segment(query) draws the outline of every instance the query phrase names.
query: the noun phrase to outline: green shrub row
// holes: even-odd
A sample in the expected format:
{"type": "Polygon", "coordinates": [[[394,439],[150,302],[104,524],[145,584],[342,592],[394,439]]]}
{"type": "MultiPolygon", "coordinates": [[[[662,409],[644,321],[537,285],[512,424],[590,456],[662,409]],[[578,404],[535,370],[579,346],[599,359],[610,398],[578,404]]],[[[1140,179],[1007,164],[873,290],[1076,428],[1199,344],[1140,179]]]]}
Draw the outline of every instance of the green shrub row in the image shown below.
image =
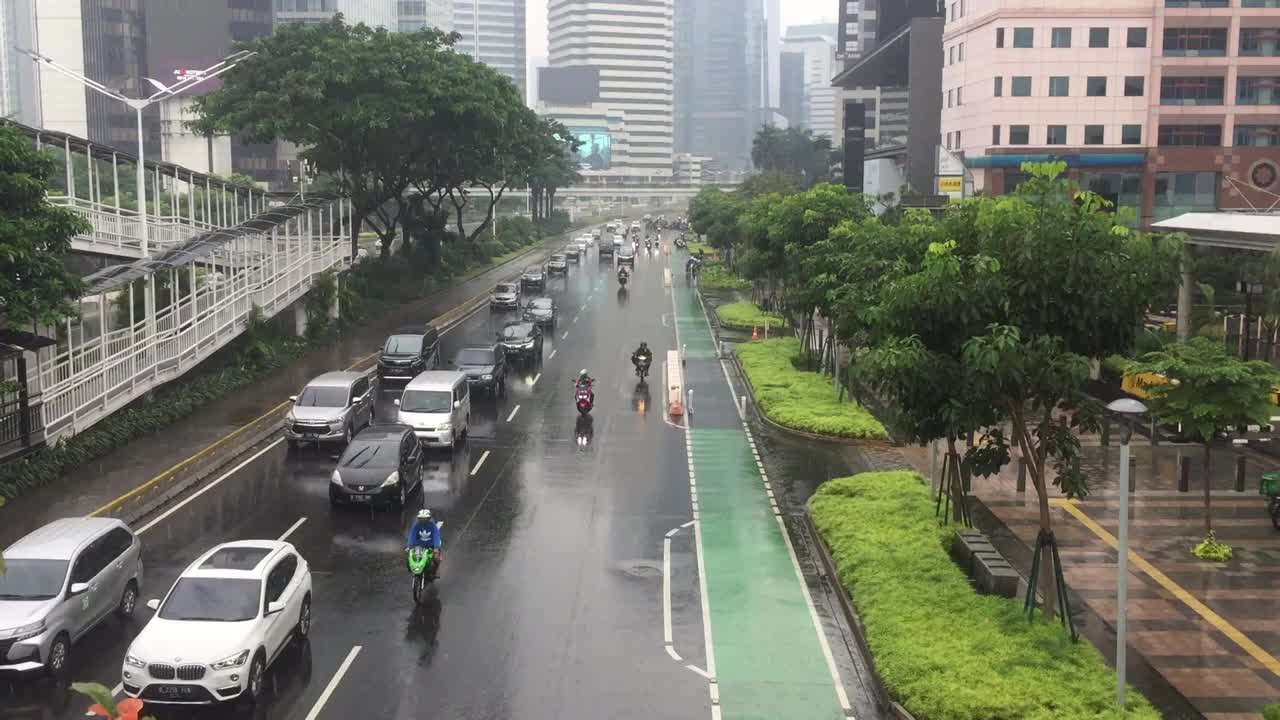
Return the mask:
{"type": "Polygon", "coordinates": [[[744,290],[752,287],[750,282],[731,273],[719,262],[713,261],[705,264],[699,273],[698,284],[701,289],[710,291],[723,290],[744,290]]]}
{"type": "Polygon", "coordinates": [[[156,431],[190,414],[207,403],[230,393],[301,357],[308,347],[308,342],[296,337],[265,337],[258,331],[251,330],[238,342],[235,362],[226,368],[173,383],[159,391],[152,400],[130,406],[103,419],[87,430],[54,445],[42,448],[17,461],[0,465],[0,505],[26,491],[51,483],[71,471],[104,456],[145,434],[156,431]]]}
{"type": "Polygon", "coordinates": [[[944,548],[954,528],[938,526],[929,492],[918,474],[903,472],[867,473],[826,482],[809,501],[811,517],[832,552],[839,576],[865,624],[868,644],[877,670],[891,695],[919,720],[1071,720],[1117,718],[1144,720],[1160,717],[1143,696],[1130,690],[1124,712],[1115,705],[1115,674],[1089,642],[1073,642],[1059,624],[1023,614],[1021,601],[976,594],[944,548]]]}
{"type": "Polygon", "coordinates": [[[794,338],[778,338],[757,342],[737,344],[736,352],[744,371],[751,383],[756,403],[770,420],[784,427],[811,433],[851,439],[884,439],[888,436],[885,428],[871,413],[855,402],[840,400],[831,380],[817,373],[799,370],[793,365],[800,352],[800,342],[794,338]]]}
{"type": "Polygon", "coordinates": [[[719,306],[716,310],[721,326],[733,329],[748,330],[755,328],[760,328],[762,333],[767,326],[771,330],[784,328],[786,323],[782,316],[776,313],[765,312],[752,302],[736,302],[719,306]]]}

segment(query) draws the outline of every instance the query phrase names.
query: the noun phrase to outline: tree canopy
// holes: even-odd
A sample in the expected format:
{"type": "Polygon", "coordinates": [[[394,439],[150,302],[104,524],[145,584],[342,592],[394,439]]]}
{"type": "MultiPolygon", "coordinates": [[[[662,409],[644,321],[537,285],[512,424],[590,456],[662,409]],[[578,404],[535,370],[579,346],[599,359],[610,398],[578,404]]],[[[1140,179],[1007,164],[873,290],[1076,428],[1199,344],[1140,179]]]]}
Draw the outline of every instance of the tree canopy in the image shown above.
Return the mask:
{"type": "Polygon", "coordinates": [[[823,136],[815,136],[812,130],[795,128],[780,129],[772,125],[765,125],[758,130],[752,145],[752,159],[757,169],[766,173],[776,172],[787,176],[804,188],[827,180],[832,176],[830,164],[832,145],[830,138],[823,136]]]}

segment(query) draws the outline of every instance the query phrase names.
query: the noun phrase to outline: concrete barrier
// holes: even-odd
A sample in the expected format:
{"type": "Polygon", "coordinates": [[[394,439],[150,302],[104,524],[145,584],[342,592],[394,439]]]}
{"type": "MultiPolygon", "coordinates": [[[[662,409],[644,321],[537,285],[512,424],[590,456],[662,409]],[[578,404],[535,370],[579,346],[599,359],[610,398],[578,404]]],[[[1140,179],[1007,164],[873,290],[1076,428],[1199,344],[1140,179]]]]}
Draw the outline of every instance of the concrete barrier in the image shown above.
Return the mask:
{"type": "Polygon", "coordinates": [[[684,395],[682,365],[678,350],[669,350],[667,354],[666,367],[666,398],[669,414],[673,417],[681,417],[684,413],[684,395]]]}

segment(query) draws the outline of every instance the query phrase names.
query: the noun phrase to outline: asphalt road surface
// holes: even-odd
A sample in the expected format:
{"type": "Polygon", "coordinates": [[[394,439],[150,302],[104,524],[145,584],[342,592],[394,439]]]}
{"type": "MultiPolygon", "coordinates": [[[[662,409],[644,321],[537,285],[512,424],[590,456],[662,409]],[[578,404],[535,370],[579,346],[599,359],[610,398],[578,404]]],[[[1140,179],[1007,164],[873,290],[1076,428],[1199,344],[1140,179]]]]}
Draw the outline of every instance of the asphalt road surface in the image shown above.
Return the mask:
{"type": "MultiPolygon", "coordinates": [[[[285,538],[297,546],[314,573],[314,622],[310,639],[291,648],[270,670],[268,698],[253,708],[147,709],[159,718],[406,719],[428,716],[464,720],[630,718],[844,718],[830,670],[855,666],[838,636],[828,649],[790,563],[782,564],[788,548],[769,526],[747,524],[770,514],[758,478],[749,490],[716,491],[716,452],[736,452],[742,426],[728,421],[704,440],[697,425],[702,417],[736,418],[725,376],[690,369],[690,380],[721,388],[700,392],[694,430],[704,505],[758,501],[763,512],[752,518],[730,517],[695,527],[686,431],[668,422],[662,397],[662,359],[700,318],[689,317],[691,290],[664,288],[663,275],[672,258],[641,250],[628,291],[619,290],[611,260],[600,261],[594,248],[563,277],[550,278],[546,292],[559,304],[557,325],[547,334],[541,362],[511,366],[505,398],[474,396],[470,439],[453,453],[431,451],[424,486],[403,512],[385,508],[332,509],[326,492],[336,457],[331,450],[288,450],[281,439],[262,444],[197,494],[139,524],[147,573],[142,599],[162,596],[184,566],[214,543],[247,538],[285,538]],[[407,528],[424,505],[444,520],[445,556],[440,579],[430,600],[415,608],[402,550],[407,528]],[[734,544],[752,548],[758,541],[776,554],[749,560],[772,565],[763,603],[730,596],[751,590],[753,568],[735,568],[734,544]],[[585,420],[574,409],[571,379],[584,367],[597,379],[595,411],[585,420]],[[648,385],[638,383],[628,357],[642,338],[658,352],[648,385]],[[705,527],[712,599],[707,611],[696,546],[705,527]],[[710,673],[704,612],[716,627],[710,673]],[[730,678],[710,683],[716,659],[730,678]],[[799,647],[768,632],[800,633],[799,647]]],[[[117,685],[124,651],[151,613],[141,604],[132,623],[108,620],[74,647],[69,678],[117,685]]],[[[59,682],[0,679],[0,715],[6,720],[82,718],[87,703],[59,682]]],[[[489,341],[509,316],[482,309],[442,338],[444,359],[467,341],[489,341]]],[[[398,388],[381,385],[376,414],[392,419],[398,388]]],[[[686,282],[677,256],[676,285],[686,282]]],[[[855,708],[868,701],[852,690],[855,708]]]]}

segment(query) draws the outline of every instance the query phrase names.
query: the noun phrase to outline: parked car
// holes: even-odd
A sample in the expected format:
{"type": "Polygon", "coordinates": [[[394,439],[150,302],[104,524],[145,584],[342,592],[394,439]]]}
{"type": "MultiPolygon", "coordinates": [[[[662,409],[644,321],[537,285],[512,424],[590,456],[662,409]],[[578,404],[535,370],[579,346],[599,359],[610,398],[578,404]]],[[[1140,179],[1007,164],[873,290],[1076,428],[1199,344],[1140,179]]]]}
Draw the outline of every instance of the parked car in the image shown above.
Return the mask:
{"type": "Polygon", "coordinates": [[[526,267],[521,276],[520,280],[521,286],[530,287],[545,288],[546,275],[543,266],[535,265],[526,267]]]}
{"type": "Polygon", "coordinates": [[[508,323],[497,335],[507,358],[516,357],[526,360],[541,359],[543,347],[543,332],[539,323],[528,321],[508,323]]]}
{"type": "Polygon", "coordinates": [[[636,254],[633,245],[629,244],[623,244],[617,251],[617,265],[629,265],[634,269],[636,254]]]}
{"type": "Polygon", "coordinates": [[[344,451],[331,477],[329,496],[331,504],[369,504],[381,501],[398,508],[405,508],[409,495],[421,486],[423,474],[423,454],[413,428],[403,424],[373,425],[357,435],[344,451]]]}
{"type": "Polygon", "coordinates": [[[220,544],[203,554],[183,571],[163,600],[153,599],[146,604],[157,612],[130,645],[123,662],[121,684],[125,695],[156,703],[214,704],[238,699],[251,702],[263,697],[265,672],[294,638],[305,638],[311,629],[312,580],[308,565],[291,543],[272,540],[249,540],[220,544]]]}
{"type": "Polygon", "coordinates": [[[373,394],[368,376],[357,372],[329,372],[321,375],[310,381],[299,394],[289,398],[293,404],[284,421],[284,434],[292,447],[304,442],[340,442],[346,445],[358,430],[369,425],[373,419],[373,394]]]}
{"type": "Polygon", "coordinates": [[[581,255],[584,249],[575,242],[565,247],[564,254],[568,261],[576,263],[580,261],[581,255]]]}
{"type": "Polygon", "coordinates": [[[505,394],[506,363],[501,344],[496,342],[485,344],[469,344],[462,347],[455,356],[454,365],[459,371],[466,375],[469,384],[487,391],[494,396],[505,394]]]}
{"type": "Polygon", "coordinates": [[[470,405],[469,383],[465,374],[457,371],[428,371],[418,376],[407,385],[401,397],[395,400],[398,422],[412,427],[421,445],[439,447],[455,447],[459,439],[467,436],[469,431],[470,405]]]}
{"type": "Polygon", "coordinates": [[[538,297],[532,299],[526,304],[523,317],[527,321],[544,326],[554,326],[556,321],[556,305],[550,297],[538,297]]]}
{"type": "Polygon", "coordinates": [[[380,349],[378,361],[378,377],[388,381],[408,381],[418,374],[428,369],[436,369],[439,365],[439,331],[430,325],[422,330],[402,331],[390,336],[380,349]]]}
{"type": "Polygon", "coordinates": [[[568,269],[567,258],[565,254],[555,254],[550,257],[547,263],[547,272],[557,274],[566,274],[568,269]]]}
{"type": "Polygon", "coordinates": [[[42,670],[54,676],[65,672],[73,644],[113,612],[126,620],[133,615],[143,577],[141,545],[127,525],[114,518],[77,517],[56,520],[22,537],[3,551],[5,570],[0,576],[0,671],[24,672],[42,670]]]}
{"type": "Polygon", "coordinates": [[[511,310],[518,309],[521,291],[521,285],[517,282],[505,282],[496,284],[490,296],[490,308],[498,310],[511,310]]]}

